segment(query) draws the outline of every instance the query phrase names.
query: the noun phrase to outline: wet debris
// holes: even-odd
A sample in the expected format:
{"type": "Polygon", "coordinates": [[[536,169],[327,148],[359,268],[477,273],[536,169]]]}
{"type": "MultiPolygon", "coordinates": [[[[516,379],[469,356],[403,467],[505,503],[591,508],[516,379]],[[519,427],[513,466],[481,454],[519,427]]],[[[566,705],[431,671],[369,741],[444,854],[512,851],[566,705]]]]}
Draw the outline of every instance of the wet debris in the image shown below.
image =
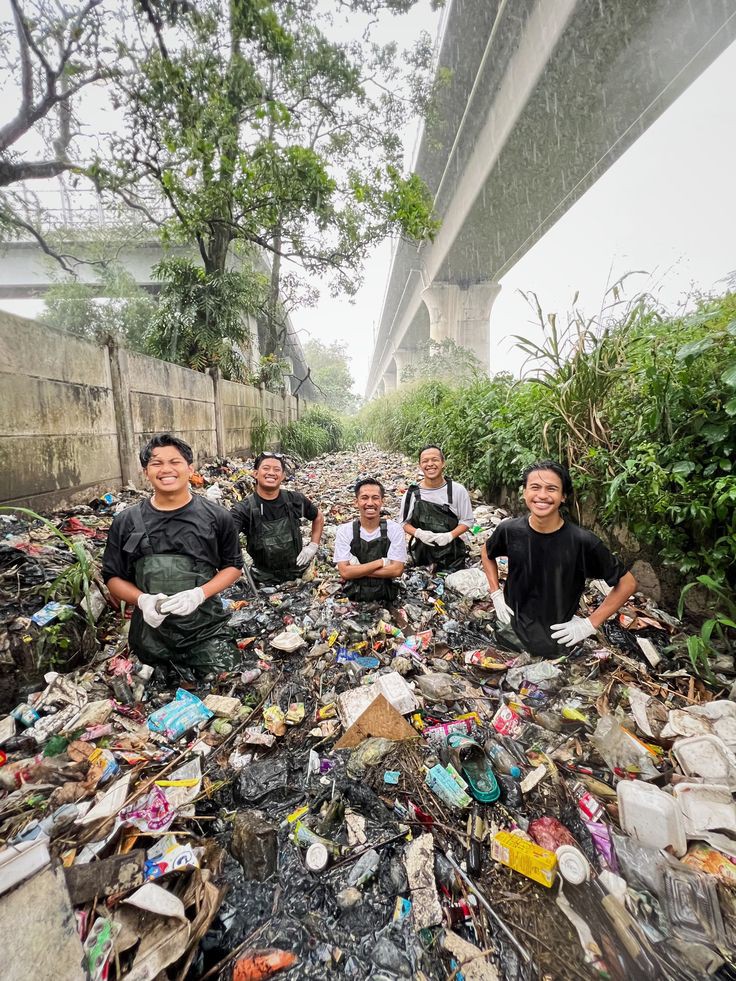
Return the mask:
{"type": "MultiPolygon", "coordinates": [[[[328,520],[316,564],[303,580],[258,591],[238,582],[223,598],[241,652],[238,667],[202,683],[141,665],[126,649],[126,629],[98,581],[101,552],[113,513],[139,498],[131,489],[49,517],[50,525],[25,514],[3,514],[0,550],[0,667],[5,701],[0,719],[0,913],[6,934],[2,977],[41,976],[50,951],[58,977],[127,979],[390,978],[680,978],[732,976],[736,926],[736,705],[726,697],[734,674],[726,657],[711,685],[696,677],[675,651],[680,622],[639,595],[606,628],[605,646],[595,637],[556,662],[502,652],[493,646],[494,609],[477,568],[480,545],[507,512],[479,503],[469,569],[444,577],[425,569],[407,569],[398,603],[390,610],[347,602],[330,559],[335,528],[353,515],[352,484],[368,473],[384,481],[390,514],[415,473],[402,457],[366,448],[313,461],[295,471],[290,482],[320,504],[328,520]]],[[[252,489],[246,461],[218,460],[195,475],[195,489],[229,508],[252,489]]],[[[583,600],[590,611],[605,595],[605,584],[591,583],[583,600]]]]}

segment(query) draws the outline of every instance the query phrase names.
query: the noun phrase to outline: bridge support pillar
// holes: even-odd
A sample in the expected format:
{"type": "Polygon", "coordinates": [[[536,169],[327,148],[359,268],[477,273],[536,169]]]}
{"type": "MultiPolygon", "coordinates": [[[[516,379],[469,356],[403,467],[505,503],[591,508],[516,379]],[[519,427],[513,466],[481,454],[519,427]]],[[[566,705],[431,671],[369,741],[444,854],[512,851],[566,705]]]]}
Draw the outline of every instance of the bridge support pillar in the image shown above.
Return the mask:
{"type": "Polygon", "coordinates": [[[396,369],[396,379],[397,387],[401,388],[407,383],[403,378],[403,372],[408,367],[416,360],[417,354],[416,350],[399,349],[395,351],[393,357],[396,369]]]}
{"type": "Polygon", "coordinates": [[[490,352],[490,315],[493,304],[501,288],[498,282],[484,282],[463,287],[454,284],[437,282],[424,289],[421,295],[429,314],[431,340],[440,343],[449,338],[459,346],[471,351],[479,360],[485,369],[489,370],[490,352]]]}

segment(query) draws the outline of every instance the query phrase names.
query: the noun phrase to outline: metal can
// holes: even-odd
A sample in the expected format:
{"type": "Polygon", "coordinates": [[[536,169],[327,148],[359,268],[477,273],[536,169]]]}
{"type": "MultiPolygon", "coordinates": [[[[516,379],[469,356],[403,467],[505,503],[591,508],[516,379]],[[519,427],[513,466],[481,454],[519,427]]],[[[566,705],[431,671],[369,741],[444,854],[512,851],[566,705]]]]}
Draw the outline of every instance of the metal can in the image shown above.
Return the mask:
{"type": "Polygon", "coordinates": [[[329,852],[325,845],[320,842],[315,842],[308,847],[305,857],[305,864],[309,871],[314,872],[320,872],[324,871],[329,863],[329,852]]]}
{"type": "Polygon", "coordinates": [[[27,703],[20,703],[17,707],[10,712],[11,716],[22,725],[28,728],[34,725],[40,718],[39,714],[32,706],[27,703]]]}

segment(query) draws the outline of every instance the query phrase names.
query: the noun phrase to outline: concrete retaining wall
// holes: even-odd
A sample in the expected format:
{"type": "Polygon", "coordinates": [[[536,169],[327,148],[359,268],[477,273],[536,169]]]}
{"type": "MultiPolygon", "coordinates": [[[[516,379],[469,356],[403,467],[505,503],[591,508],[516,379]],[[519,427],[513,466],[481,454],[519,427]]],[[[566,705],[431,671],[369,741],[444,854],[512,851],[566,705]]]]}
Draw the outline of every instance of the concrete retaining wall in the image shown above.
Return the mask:
{"type": "Polygon", "coordinates": [[[193,445],[195,463],[215,455],[247,453],[251,440],[251,425],[262,417],[279,425],[299,417],[299,399],[223,380],[217,373],[204,374],[117,348],[96,345],[38,323],[0,311],[0,502],[38,509],[81,500],[142,478],[136,454],[154,432],[171,431],[193,445]]]}

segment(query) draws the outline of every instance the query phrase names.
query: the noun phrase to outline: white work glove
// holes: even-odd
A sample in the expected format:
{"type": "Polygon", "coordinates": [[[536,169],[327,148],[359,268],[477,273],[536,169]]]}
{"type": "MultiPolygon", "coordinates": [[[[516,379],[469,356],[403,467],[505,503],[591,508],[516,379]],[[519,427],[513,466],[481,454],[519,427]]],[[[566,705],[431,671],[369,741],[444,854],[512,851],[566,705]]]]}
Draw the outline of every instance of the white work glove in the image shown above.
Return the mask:
{"type": "Polygon", "coordinates": [[[428,545],[436,545],[437,534],[433,532],[421,528],[417,528],[414,533],[414,537],[420,541],[428,545]]]}
{"type": "Polygon", "coordinates": [[[297,566],[301,567],[306,566],[313,560],[317,553],[319,545],[316,543],[311,542],[307,546],[303,547],[298,556],[296,562],[297,566]]]}
{"type": "Polygon", "coordinates": [[[596,629],[588,618],[573,617],[570,621],[551,625],[550,629],[552,638],[559,644],[569,647],[573,647],[577,645],[587,638],[595,634],[596,629]]]}
{"type": "Polygon", "coordinates": [[[206,599],[205,595],[201,587],[195,587],[195,588],[179,592],[172,595],[161,606],[162,612],[169,613],[179,616],[187,616],[193,613],[206,599]]]}
{"type": "Polygon", "coordinates": [[[504,597],[503,588],[499,588],[490,594],[496,613],[498,621],[505,625],[510,623],[513,616],[513,611],[507,604],[504,597]]]}
{"type": "Polygon", "coordinates": [[[353,566],[361,564],[360,559],[357,557],[353,555],[352,554],[349,560],[349,565],[353,565],[353,566]]]}
{"type": "Polygon", "coordinates": [[[453,541],[453,536],[451,532],[445,532],[441,533],[435,533],[434,544],[439,547],[443,547],[449,544],[453,541]]]}
{"type": "Polygon", "coordinates": [[[162,593],[155,594],[141,593],[136,601],[138,607],[141,611],[145,622],[151,627],[155,629],[161,626],[168,613],[159,613],[156,609],[156,603],[160,600],[165,600],[168,598],[166,594],[162,593]]]}
{"type": "Polygon", "coordinates": [[[205,497],[209,500],[216,503],[221,503],[223,496],[223,490],[219,485],[215,484],[209,486],[205,492],[205,497]]]}
{"type": "Polygon", "coordinates": [[[387,557],[383,557],[382,560],[383,566],[384,568],[390,564],[391,564],[392,561],[394,561],[387,557]]]}

